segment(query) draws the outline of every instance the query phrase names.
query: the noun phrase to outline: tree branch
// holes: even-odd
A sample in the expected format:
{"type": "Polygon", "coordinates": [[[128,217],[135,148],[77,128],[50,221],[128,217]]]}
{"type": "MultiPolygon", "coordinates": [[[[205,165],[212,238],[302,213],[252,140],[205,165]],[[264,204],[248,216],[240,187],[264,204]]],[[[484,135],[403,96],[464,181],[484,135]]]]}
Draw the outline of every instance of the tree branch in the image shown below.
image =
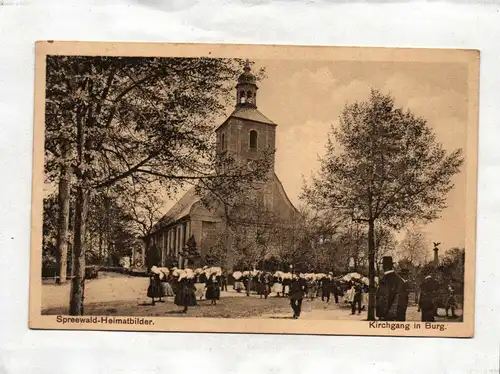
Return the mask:
{"type": "Polygon", "coordinates": [[[126,171],[112,178],[105,181],[98,182],[94,187],[95,189],[99,189],[111,186],[115,183],[123,179],[128,177],[134,173],[149,161],[154,158],[158,156],[159,152],[155,152],[150,155],[131,168],[130,168],[126,171]]]}

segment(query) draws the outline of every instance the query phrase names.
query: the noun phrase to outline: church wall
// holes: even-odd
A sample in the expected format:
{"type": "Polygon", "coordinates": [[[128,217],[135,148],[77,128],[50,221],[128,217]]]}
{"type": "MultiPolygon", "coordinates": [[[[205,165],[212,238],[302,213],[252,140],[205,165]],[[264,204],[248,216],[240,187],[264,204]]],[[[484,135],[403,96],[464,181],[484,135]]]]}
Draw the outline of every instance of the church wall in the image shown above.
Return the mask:
{"type": "Polygon", "coordinates": [[[223,151],[222,147],[223,147],[221,135],[224,134],[224,141],[227,145],[228,143],[229,136],[228,127],[229,122],[230,121],[226,122],[218,128],[216,132],[217,140],[217,152],[221,152],[223,151]]]}
{"type": "Polygon", "coordinates": [[[273,210],[278,213],[281,218],[286,221],[290,221],[294,219],[297,213],[295,209],[284,195],[282,190],[277,181],[275,181],[272,186],[273,192],[272,190],[273,198],[273,210]]]}
{"type": "Polygon", "coordinates": [[[254,151],[249,149],[249,132],[254,129],[258,134],[258,150],[260,151],[265,149],[268,147],[275,148],[275,127],[267,124],[237,119],[230,119],[230,136],[228,139],[228,149],[232,152],[238,153],[242,159],[253,159],[259,156],[259,152],[254,151]]]}
{"type": "Polygon", "coordinates": [[[221,219],[217,214],[217,213],[210,210],[205,207],[202,203],[199,202],[192,205],[194,206],[191,208],[190,215],[192,220],[197,220],[213,222],[217,222],[221,220],[221,219]]]}
{"type": "Polygon", "coordinates": [[[200,246],[201,250],[201,254],[204,255],[209,248],[214,245],[217,241],[219,233],[220,224],[213,222],[208,222],[204,221],[202,224],[202,236],[200,246]]]}

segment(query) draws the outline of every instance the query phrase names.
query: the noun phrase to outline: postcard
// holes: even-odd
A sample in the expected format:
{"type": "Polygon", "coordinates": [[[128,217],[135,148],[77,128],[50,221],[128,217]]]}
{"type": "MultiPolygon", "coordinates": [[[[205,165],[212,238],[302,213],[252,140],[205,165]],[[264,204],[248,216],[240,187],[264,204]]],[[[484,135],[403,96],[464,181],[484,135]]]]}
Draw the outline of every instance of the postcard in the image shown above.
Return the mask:
{"type": "Polygon", "coordinates": [[[36,46],[35,101],[29,327],[34,329],[405,336],[442,337],[473,337],[474,330],[479,52],[475,50],[302,46],[39,41],[36,46]]]}

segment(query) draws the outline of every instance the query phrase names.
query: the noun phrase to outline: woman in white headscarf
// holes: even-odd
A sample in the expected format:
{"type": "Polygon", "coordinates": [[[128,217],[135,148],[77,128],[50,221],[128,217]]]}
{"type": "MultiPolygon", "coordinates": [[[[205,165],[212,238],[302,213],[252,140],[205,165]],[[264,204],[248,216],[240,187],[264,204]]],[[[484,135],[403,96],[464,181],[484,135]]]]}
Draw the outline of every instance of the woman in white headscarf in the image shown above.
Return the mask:
{"type": "Polygon", "coordinates": [[[182,313],[187,313],[189,306],[197,306],[196,298],[194,290],[195,279],[194,274],[191,269],[186,269],[179,275],[179,289],[175,297],[174,303],[179,306],[184,306],[182,313]]]}
{"type": "Polygon", "coordinates": [[[206,284],[207,288],[206,293],[206,298],[207,300],[211,300],[211,305],[216,305],[218,299],[219,301],[220,297],[220,278],[218,270],[213,268],[208,274],[208,278],[206,284]]]}
{"type": "Polygon", "coordinates": [[[165,302],[161,298],[165,295],[162,288],[161,279],[164,274],[155,266],[153,266],[150,271],[150,280],[149,285],[147,291],[147,296],[152,299],[152,305],[155,306],[155,298],[159,298],[158,302],[165,302]]]}
{"type": "Polygon", "coordinates": [[[243,290],[244,290],[245,287],[243,282],[242,279],[243,274],[239,271],[235,271],[232,275],[235,281],[234,285],[234,289],[239,293],[243,290]]]}

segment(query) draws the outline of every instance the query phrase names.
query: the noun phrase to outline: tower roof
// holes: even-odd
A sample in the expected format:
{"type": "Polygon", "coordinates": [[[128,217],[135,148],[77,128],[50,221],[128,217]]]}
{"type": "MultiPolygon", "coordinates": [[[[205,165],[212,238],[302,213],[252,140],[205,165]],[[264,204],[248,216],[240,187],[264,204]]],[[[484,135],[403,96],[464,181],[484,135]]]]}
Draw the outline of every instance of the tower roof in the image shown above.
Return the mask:
{"type": "Polygon", "coordinates": [[[238,84],[251,84],[255,85],[256,83],[256,79],[255,75],[251,72],[251,68],[249,60],[247,59],[245,63],[244,71],[238,78],[238,84]]]}
{"type": "Polygon", "coordinates": [[[234,110],[230,117],[232,117],[249,120],[273,125],[277,125],[275,123],[264,115],[257,109],[252,107],[239,107],[234,110]]]}
{"type": "Polygon", "coordinates": [[[257,109],[253,107],[237,107],[222,124],[217,127],[215,131],[217,131],[223,126],[232,118],[242,119],[251,121],[270,125],[277,126],[277,124],[268,118],[257,109]]]}

